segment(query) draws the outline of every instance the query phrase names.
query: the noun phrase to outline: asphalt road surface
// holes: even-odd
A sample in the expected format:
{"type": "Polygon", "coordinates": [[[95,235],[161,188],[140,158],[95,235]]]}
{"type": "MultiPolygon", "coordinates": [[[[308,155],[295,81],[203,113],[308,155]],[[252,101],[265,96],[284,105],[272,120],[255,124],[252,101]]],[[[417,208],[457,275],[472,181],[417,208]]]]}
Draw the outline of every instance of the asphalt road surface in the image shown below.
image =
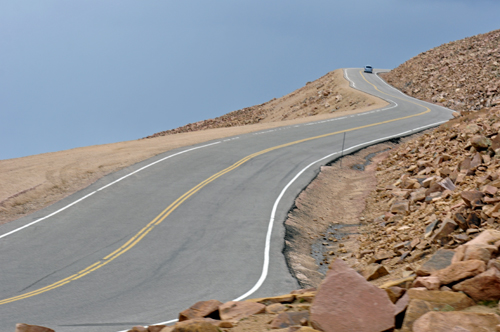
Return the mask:
{"type": "Polygon", "coordinates": [[[384,83],[376,74],[363,74],[360,69],[345,69],[345,75],[354,87],[390,101],[391,105],[381,109],[356,115],[269,130],[202,144],[165,153],[105,177],[89,187],[43,210],[0,227],[0,331],[11,332],[19,322],[49,327],[59,332],[111,332],[175,319],[180,311],[200,300],[217,299],[223,302],[235,299],[283,294],[299,287],[296,280],[291,277],[282,253],[284,242],[284,220],[296,196],[315,176],[321,166],[339,157],[344,134],[347,153],[392,137],[405,135],[434,126],[451,118],[451,111],[407,97],[384,83]]]}

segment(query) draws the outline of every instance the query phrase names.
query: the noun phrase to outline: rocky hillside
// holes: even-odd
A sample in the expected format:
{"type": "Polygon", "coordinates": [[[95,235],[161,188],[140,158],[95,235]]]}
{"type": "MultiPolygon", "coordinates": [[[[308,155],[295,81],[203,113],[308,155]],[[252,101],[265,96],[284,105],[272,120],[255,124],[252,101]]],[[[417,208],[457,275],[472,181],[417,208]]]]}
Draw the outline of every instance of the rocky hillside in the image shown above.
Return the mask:
{"type": "Polygon", "coordinates": [[[280,98],[275,98],[265,103],[234,111],[219,117],[189,124],[178,128],[157,133],[145,138],[148,138],[209,129],[249,125],[257,123],[274,122],[294,119],[321,114],[325,114],[332,113],[338,110],[353,110],[365,106],[369,106],[373,104],[373,98],[366,96],[354,94],[342,86],[343,76],[342,70],[337,70],[329,73],[318,79],[313,82],[309,82],[303,87],[291,93],[280,98]]]}
{"type": "Polygon", "coordinates": [[[437,103],[458,111],[473,111],[490,108],[500,104],[500,29],[488,33],[448,43],[422,53],[404,63],[384,76],[387,82],[409,95],[419,99],[437,103]]]}

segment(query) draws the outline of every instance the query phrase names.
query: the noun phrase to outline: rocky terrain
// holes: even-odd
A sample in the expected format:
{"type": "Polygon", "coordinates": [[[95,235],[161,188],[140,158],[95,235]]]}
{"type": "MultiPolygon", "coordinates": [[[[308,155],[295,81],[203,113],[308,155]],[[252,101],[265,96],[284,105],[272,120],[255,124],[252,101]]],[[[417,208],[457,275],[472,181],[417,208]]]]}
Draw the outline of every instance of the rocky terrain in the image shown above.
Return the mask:
{"type": "Polygon", "coordinates": [[[488,33],[448,43],[422,53],[404,63],[395,69],[383,76],[387,82],[409,95],[419,99],[439,104],[458,111],[474,111],[490,108],[500,104],[500,29],[488,33]]]}
{"type": "Polygon", "coordinates": [[[273,122],[302,118],[315,115],[332,113],[338,110],[353,110],[365,106],[373,105],[373,102],[368,96],[355,94],[343,85],[338,82],[343,79],[343,72],[340,70],[335,70],[312,82],[308,82],[305,86],[291,93],[280,98],[275,98],[265,103],[258,105],[234,111],[219,117],[185,125],[181,127],[157,133],[145,138],[150,138],[181,133],[218,128],[250,125],[251,124],[273,122]]]}

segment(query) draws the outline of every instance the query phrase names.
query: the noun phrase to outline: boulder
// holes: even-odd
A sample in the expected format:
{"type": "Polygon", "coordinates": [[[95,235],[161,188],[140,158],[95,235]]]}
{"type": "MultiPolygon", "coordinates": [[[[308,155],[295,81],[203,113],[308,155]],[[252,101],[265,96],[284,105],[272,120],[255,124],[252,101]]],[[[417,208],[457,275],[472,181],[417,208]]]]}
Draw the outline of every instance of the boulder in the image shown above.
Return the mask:
{"type": "Polygon", "coordinates": [[[210,317],[217,319],[219,315],[218,314],[218,309],[222,302],[215,300],[211,300],[207,301],[199,301],[189,308],[183,311],[179,315],[179,321],[190,320],[188,319],[208,317],[216,313],[216,317],[210,317]]]}
{"type": "Polygon", "coordinates": [[[55,332],[52,329],[40,326],[35,325],[31,325],[22,323],[17,323],[16,326],[15,332],[55,332]]]}
{"type": "Polygon", "coordinates": [[[486,271],[470,279],[468,279],[457,284],[452,287],[454,291],[462,291],[468,295],[476,301],[488,300],[489,301],[495,301],[500,300],[500,271],[493,267],[486,271]]]}
{"type": "Polygon", "coordinates": [[[433,272],[431,275],[432,276],[438,277],[441,282],[441,284],[446,285],[450,283],[474,276],[479,274],[485,271],[486,265],[484,261],[476,260],[470,260],[466,261],[462,261],[454,263],[444,269],[433,272]]]}
{"type": "Polygon", "coordinates": [[[457,331],[484,332],[485,331],[497,331],[497,325],[500,324],[500,318],[498,315],[489,313],[487,314],[483,313],[463,312],[442,312],[430,311],[422,316],[413,323],[413,332],[447,332],[454,331],[457,327],[462,328],[462,330],[458,329],[457,331]]]}
{"type": "Polygon", "coordinates": [[[312,328],[327,332],[353,331],[362,332],[381,332],[394,327],[395,323],[394,313],[395,307],[384,290],[372,285],[340,259],[336,259],[331,263],[330,268],[320,286],[310,310],[312,328]]]}
{"type": "Polygon", "coordinates": [[[260,303],[256,303],[245,301],[241,302],[235,301],[230,301],[219,306],[219,313],[221,320],[233,322],[237,322],[242,319],[255,314],[264,313],[266,305],[260,303]]]}

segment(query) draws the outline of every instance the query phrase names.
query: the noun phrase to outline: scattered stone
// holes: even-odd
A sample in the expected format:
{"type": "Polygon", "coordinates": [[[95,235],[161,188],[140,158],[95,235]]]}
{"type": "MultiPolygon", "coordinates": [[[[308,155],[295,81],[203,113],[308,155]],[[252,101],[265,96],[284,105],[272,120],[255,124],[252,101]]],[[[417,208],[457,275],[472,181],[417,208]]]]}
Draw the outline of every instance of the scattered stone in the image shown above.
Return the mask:
{"type": "Polygon", "coordinates": [[[371,281],[369,280],[374,280],[387,275],[389,274],[385,266],[378,264],[374,263],[369,265],[365,268],[361,274],[364,276],[366,280],[371,281]]]}
{"type": "Polygon", "coordinates": [[[211,300],[207,301],[199,301],[189,308],[183,311],[179,315],[179,322],[183,321],[196,318],[210,317],[215,319],[219,318],[218,310],[222,302],[215,300],[211,300]],[[216,313],[216,315],[213,314],[216,313]]]}
{"type": "Polygon", "coordinates": [[[406,289],[399,287],[393,286],[385,289],[391,301],[391,302],[395,303],[405,294],[406,290],[406,289]]]}
{"type": "Polygon", "coordinates": [[[485,262],[486,263],[490,260],[492,252],[496,251],[496,246],[477,244],[475,245],[469,245],[465,246],[465,251],[463,260],[465,261],[470,260],[480,260],[485,262]]]}
{"type": "Polygon", "coordinates": [[[221,320],[233,322],[237,322],[240,320],[249,316],[265,312],[265,308],[266,306],[260,303],[256,303],[247,301],[229,301],[219,306],[219,313],[221,320]]]}
{"type": "Polygon", "coordinates": [[[494,230],[485,230],[479,235],[475,238],[467,243],[467,245],[481,244],[486,245],[493,245],[498,241],[500,240],[500,231],[494,230]]]}
{"type": "Polygon", "coordinates": [[[409,211],[409,202],[407,201],[397,201],[391,206],[390,211],[391,213],[398,214],[406,215],[409,211]]]}
{"type": "Polygon", "coordinates": [[[485,271],[486,267],[485,262],[478,260],[469,260],[467,261],[462,261],[454,263],[444,269],[433,272],[431,275],[432,276],[438,277],[441,282],[441,284],[446,285],[451,283],[457,281],[470,277],[472,277],[485,271]]]}
{"type": "Polygon", "coordinates": [[[312,303],[317,293],[316,291],[310,291],[312,292],[307,292],[302,294],[298,294],[297,293],[296,298],[299,303],[304,303],[304,302],[308,303],[312,303]]]}
{"type": "Polygon", "coordinates": [[[467,205],[467,206],[472,207],[472,205],[481,200],[484,195],[481,191],[473,190],[469,191],[463,191],[461,194],[461,196],[464,201],[467,205]]]}
{"type": "Polygon", "coordinates": [[[429,290],[439,290],[440,288],[440,282],[439,278],[431,276],[426,276],[428,277],[417,277],[413,285],[413,287],[424,287],[429,290]]]}
{"type": "Polygon", "coordinates": [[[468,312],[442,312],[430,311],[422,316],[413,323],[413,332],[433,332],[468,331],[473,332],[496,331],[497,325],[500,324],[500,317],[495,314],[484,314],[468,312]],[[463,330],[452,330],[460,327],[463,330]]]}
{"type": "Polygon", "coordinates": [[[395,316],[396,316],[405,311],[410,301],[410,298],[408,294],[406,292],[395,304],[395,316]]]}
{"type": "Polygon", "coordinates": [[[379,288],[384,289],[386,289],[390,287],[397,286],[404,288],[408,288],[407,286],[411,285],[415,279],[417,277],[413,276],[409,276],[400,279],[389,281],[380,286],[379,288]]]}
{"type": "Polygon", "coordinates": [[[307,321],[309,318],[309,312],[284,312],[279,314],[278,314],[271,323],[270,327],[272,328],[270,329],[276,329],[289,327],[295,325],[302,325],[300,321],[304,319],[307,321]]]}
{"type": "MultiPolygon", "coordinates": [[[[192,320],[184,321],[176,324],[172,332],[219,332],[219,329],[214,325],[208,322],[204,321],[199,321],[199,319],[194,319],[192,320]]],[[[202,320],[206,320],[206,318],[202,318],[202,320]]]]}
{"type": "Polygon", "coordinates": [[[500,271],[495,268],[491,268],[486,271],[470,279],[468,279],[457,284],[452,287],[454,291],[462,291],[468,295],[476,301],[496,301],[500,300],[500,271]]]}
{"type": "Polygon", "coordinates": [[[295,300],[296,296],[293,294],[286,294],[284,295],[269,297],[253,299],[246,300],[246,301],[253,302],[261,303],[266,305],[274,303],[291,303],[295,300]]]}
{"type": "Polygon", "coordinates": [[[427,262],[420,266],[416,272],[417,276],[427,276],[434,272],[445,268],[449,266],[454,255],[456,251],[448,249],[444,249],[440,248],[427,262]]]}
{"type": "Polygon", "coordinates": [[[459,293],[450,291],[431,291],[419,289],[410,289],[406,292],[410,299],[416,299],[423,300],[428,302],[448,304],[456,310],[461,310],[471,306],[475,304],[473,300],[463,293],[459,293]]]}
{"type": "Polygon", "coordinates": [[[431,311],[448,310],[452,310],[454,309],[445,303],[439,303],[426,301],[418,299],[411,299],[406,310],[401,330],[401,332],[413,332],[413,325],[416,320],[425,314],[431,311]]]}
{"type": "Polygon", "coordinates": [[[266,310],[265,308],[266,313],[271,314],[278,314],[283,312],[287,310],[286,306],[280,303],[276,303],[266,306],[266,310]]]}
{"type": "Polygon", "coordinates": [[[452,220],[448,218],[443,221],[443,222],[440,227],[435,233],[432,239],[432,242],[437,242],[442,245],[443,245],[449,242],[449,235],[458,227],[457,223],[452,220]]]}

